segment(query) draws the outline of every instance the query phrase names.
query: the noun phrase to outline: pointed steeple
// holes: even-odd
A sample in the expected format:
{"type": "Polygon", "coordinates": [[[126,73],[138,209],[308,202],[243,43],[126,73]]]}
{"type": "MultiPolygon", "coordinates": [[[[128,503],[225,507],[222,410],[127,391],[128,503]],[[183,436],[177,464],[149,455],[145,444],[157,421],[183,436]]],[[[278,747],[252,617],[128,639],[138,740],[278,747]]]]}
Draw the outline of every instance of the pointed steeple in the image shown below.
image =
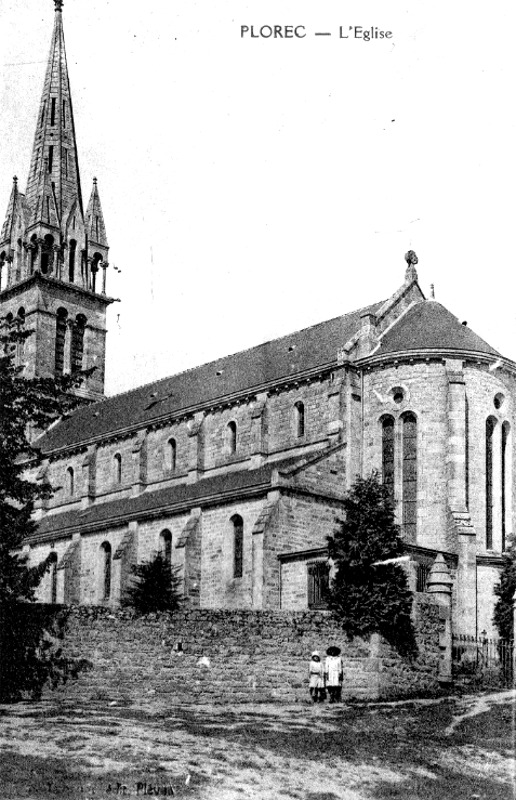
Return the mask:
{"type": "Polygon", "coordinates": [[[12,232],[17,211],[19,196],[18,185],[18,180],[16,176],[13,177],[13,185],[6,215],[0,235],[0,242],[11,242],[12,238],[12,232]]]}
{"type": "Polygon", "coordinates": [[[104,222],[96,182],[85,220],[82,197],[72,105],[63,31],[62,0],[54,0],[55,16],[50,50],[38,115],[26,194],[21,194],[15,178],[5,219],[0,232],[0,317],[23,314],[34,332],[26,352],[25,375],[49,376],[95,367],[95,371],[74,391],[83,398],[94,399],[103,395],[106,308],[113,300],[105,295],[108,247],[104,222]]]}
{"type": "Polygon", "coordinates": [[[39,111],[26,192],[26,202],[30,210],[30,227],[45,223],[62,230],[71,209],[75,204],[82,216],[83,209],[71,94],[69,81],[64,38],[61,0],[55,0],[55,18],[50,50],[39,111]],[[48,218],[49,207],[54,206],[54,213],[48,218]]]}
{"type": "Polygon", "coordinates": [[[92,249],[98,246],[107,250],[108,246],[104,221],[100,199],[97,182],[97,178],[93,178],[93,185],[91,194],[86,213],[86,232],[92,249]]]}

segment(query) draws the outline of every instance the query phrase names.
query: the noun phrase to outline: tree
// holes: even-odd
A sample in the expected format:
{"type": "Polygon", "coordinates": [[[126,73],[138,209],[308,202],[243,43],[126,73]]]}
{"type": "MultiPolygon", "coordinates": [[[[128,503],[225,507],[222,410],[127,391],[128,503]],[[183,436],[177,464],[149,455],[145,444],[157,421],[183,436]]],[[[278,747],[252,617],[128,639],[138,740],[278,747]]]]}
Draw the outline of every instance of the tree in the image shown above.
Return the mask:
{"type": "Polygon", "coordinates": [[[493,620],[501,638],[509,640],[514,640],[514,619],[513,600],[516,589],[516,544],[514,539],[503,556],[503,565],[499,583],[494,587],[494,592],[498,599],[495,606],[493,620]]]}
{"type": "Polygon", "coordinates": [[[40,465],[42,458],[40,451],[28,440],[32,432],[45,430],[51,423],[71,410],[78,402],[68,391],[81,383],[85,373],[57,378],[26,378],[22,377],[23,367],[15,365],[15,356],[31,333],[22,329],[17,324],[4,322],[0,331],[0,604],[33,599],[35,589],[49,565],[45,562],[34,568],[26,567],[26,558],[17,553],[24,539],[36,531],[37,525],[32,517],[35,501],[51,497],[53,488],[44,479],[38,482],[27,476],[28,466],[33,471],[40,465]]]}
{"type": "Polygon", "coordinates": [[[30,477],[42,462],[42,454],[30,440],[35,433],[44,431],[51,423],[71,410],[79,402],[69,392],[71,388],[80,384],[86,372],[60,378],[23,378],[23,366],[16,365],[16,356],[22,354],[24,342],[32,333],[22,329],[21,320],[10,322],[0,319],[0,617],[2,621],[0,633],[0,699],[6,701],[18,699],[27,691],[37,697],[45,680],[50,677],[54,681],[58,672],[71,666],[58,650],[47,643],[63,630],[64,620],[56,621],[37,613],[30,614],[21,604],[34,600],[35,590],[49,566],[48,559],[33,567],[28,567],[26,557],[19,553],[24,539],[36,531],[37,525],[33,518],[35,502],[52,496],[52,486],[44,479],[37,481],[30,477]],[[20,623],[23,617],[27,624],[20,623]]]}
{"type": "Polygon", "coordinates": [[[179,608],[182,598],[180,591],[180,585],[179,568],[171,566],[161,553],[157,553],[151,560],[132,566],[131,570],[133,575],[133,585],[127,588],[122,603],[126,607],[132,608],[139,614],[163,611],[174,611],[179,608]]]}
{"type": "Polygon", "coordinates": [[[394,513],[387,489],[379,481],[377,473],[373,472],[370,477],[364,479],[359,477],[344,501],[345,518],[341,520],[333,537],[328,537],[329,553],[336,566],[335,576],[329,589],[328,602],[330,608],[339,619],[349,638],[379,633],[404,656],[415,656],[417,652],[414,629],[411,616],[412,596],[408,586],[406,573],[399,563],[380,563],[401,556],[404,547],[399,528],[394,521],[394,513]]]}

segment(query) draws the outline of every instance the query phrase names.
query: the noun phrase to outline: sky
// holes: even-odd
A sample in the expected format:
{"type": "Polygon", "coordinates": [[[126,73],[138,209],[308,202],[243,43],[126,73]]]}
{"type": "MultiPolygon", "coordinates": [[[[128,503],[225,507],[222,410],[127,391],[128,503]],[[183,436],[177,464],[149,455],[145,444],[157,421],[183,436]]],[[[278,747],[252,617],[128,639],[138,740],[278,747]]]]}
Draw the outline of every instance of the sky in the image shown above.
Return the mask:
{"type": "MultiPolygon", "coordinates": [[[[509,0],[489,5],[462,2],[367,2],[236,0],[65,0],[63,15],[83,191],[87,203],[93,176],[97,177],[110,247],[108,294],[121,300],[108,308],[106,393],[115,394],[390,297],[403,282],[406,250],[417,251],[420,286],[428,297],[433,283],[436,298],[504,355],[516,361],[516,278],[514,249],[516,105],[513,98],[515,7],[509,0]],[[305,38],[261,38],[261,27],[304,26],[305,38]],[[385,39],[339,38],[351,25],[393,32],[385,39]],[[242,35],[241,26],[252,27],[256,36],[242,35]]],[[[54,14],[53,0],[0,0],[0,217],[5,213],[15,173],[25,187],[54,14]]]]}

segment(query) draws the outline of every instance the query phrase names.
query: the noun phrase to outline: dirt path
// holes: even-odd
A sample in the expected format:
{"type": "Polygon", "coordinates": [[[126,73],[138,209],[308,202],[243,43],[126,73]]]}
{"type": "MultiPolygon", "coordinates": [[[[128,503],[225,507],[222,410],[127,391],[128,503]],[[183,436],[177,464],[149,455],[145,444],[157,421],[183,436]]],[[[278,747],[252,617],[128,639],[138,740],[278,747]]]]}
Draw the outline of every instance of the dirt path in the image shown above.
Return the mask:
{"type": "Polygon", "coordinates": [[[0,787],[2,800],[9,798],[80,798],[168,796],[226,800],[296,798],[304,800],[363,800],[383,797],[429,800],[442,797],[508,799],[513,797],[513,765],[512,740],[514,693],[507,692],[472,698],[337,707],[300,705],[286,706],[183,707],[168,709],[155,703],[144,708],[94,705],[74,706],[49,702],[0,708],[0,787]]]}

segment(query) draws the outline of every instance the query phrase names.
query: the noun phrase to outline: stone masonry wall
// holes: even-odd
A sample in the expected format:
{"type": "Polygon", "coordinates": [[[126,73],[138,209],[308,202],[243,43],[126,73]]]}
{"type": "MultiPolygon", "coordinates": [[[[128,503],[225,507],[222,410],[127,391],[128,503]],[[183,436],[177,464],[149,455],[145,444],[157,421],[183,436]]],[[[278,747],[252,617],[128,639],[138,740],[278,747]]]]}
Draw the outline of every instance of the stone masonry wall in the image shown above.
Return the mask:
{"type": "Polygon", "coordinates": [[[317,649],[323,654],[330,644],[338,644],[342,649],[344,664],[344,697],[363,699],[433,693],[438,690],[439,638],[442,626],[437,605],[425,603],[418,607],[420,657],[412,664],[403,660],[375,636],[369,641],[357,639],[348,643],[339,625],[328,612],[297,612],[186,610],[171,616],[166,614],[136,618],[128,611],[112,611],[102,607],[71,608],[64,651],[70,656],[90,659],[94,667],[57,691],[71,700],[142,703],[156,699],[171,705],[179,703],[302,702],[308,700],[308,664],[312,650],[317,649]]]}

